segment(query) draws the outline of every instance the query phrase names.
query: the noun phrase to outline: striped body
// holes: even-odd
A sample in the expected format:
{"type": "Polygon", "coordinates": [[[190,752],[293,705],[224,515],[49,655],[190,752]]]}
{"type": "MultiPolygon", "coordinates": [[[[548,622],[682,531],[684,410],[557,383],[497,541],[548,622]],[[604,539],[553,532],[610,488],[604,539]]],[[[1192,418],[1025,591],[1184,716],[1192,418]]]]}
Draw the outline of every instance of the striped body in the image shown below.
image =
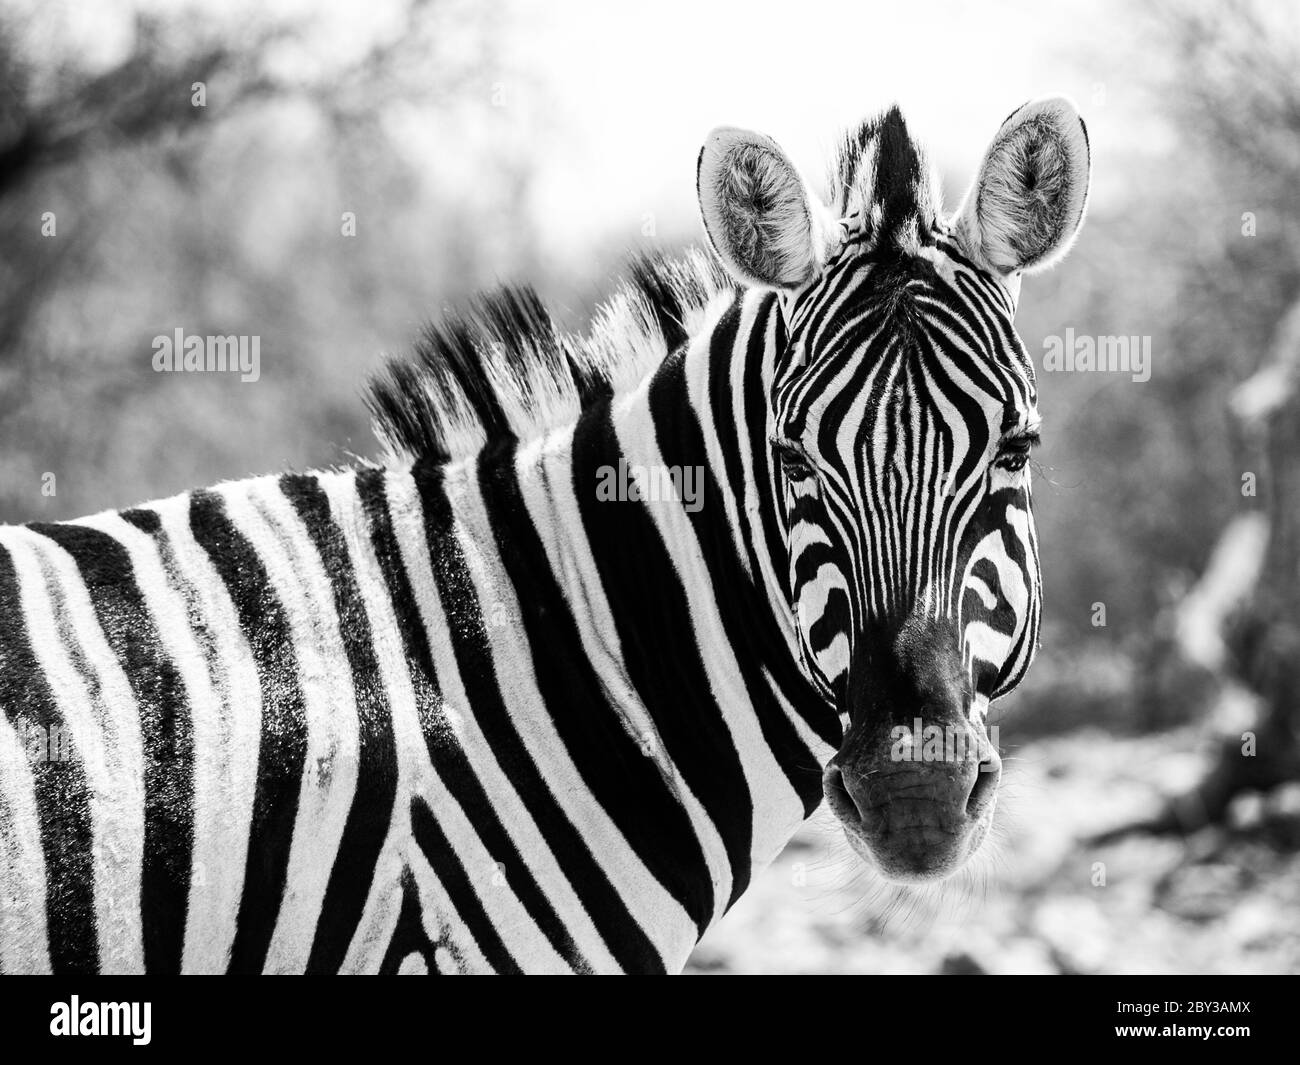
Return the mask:
{"type": "Polygon", "coordinates": [[[840,736],[837,718],[797,670],[791,628],[754,572],[776,572],[760,538],[732,535],[744,504],[750,450],[765,428],[747,426],[744,395],[756,372],[747,344],[774,336],[772,297],[730,298],[717,326],[630,395],[591,407],[574,428],[442,466],[293,475],[234,483],[79,522],[0,531],[0,703],[0,825],[4,831],[0,967],[7,971],[383,971],[403,967],[464,971],[671,971],[820,801],[820,769],[840,736]],[[693,514],[676,501],[597,501],[598,468],[626,463],[705,466],[706,504],[693,514]],[[64,760],[31,758],[32,724],[71,737],[64,760]]]}

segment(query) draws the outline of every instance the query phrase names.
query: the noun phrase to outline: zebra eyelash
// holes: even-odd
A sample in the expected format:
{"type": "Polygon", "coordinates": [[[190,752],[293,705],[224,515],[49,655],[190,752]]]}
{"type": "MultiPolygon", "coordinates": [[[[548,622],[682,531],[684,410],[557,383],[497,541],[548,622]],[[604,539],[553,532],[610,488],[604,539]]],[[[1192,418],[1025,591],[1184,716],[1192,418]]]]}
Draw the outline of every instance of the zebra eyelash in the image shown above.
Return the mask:
{"type": "Polygon", "coordinates": [[[771,436],[769,441],[777,455],[778,463],[785,474],[794,481],[817,476],[817,467],[802,444],[777,436],[771,436]]]}
{"type": "Polygon", "coordinates": [[[997,455],[993,464],[1001,469],[1011,472],[1017,472],[1023,469],[1029,461],[1032,449],[1042,441],[1037,430],[1026,430],[1003,438],[999,444],[997,455]]]}

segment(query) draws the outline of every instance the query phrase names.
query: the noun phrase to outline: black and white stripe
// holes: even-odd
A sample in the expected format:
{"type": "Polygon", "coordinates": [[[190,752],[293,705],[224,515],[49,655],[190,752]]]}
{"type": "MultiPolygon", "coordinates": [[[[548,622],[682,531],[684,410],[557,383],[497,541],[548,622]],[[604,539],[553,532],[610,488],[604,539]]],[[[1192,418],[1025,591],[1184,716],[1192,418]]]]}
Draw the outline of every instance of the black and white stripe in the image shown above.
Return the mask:
{"type": "Polygon", "coordinates": [[[924,614],[955,620],[976,691],[988,700],[1012,689],[1024,674],[1037,641],[1041,591],[1025,455],[1039,424],[1033,368],[1012,326],[1013,304],[1004,289],[962,254],[945,225],[937,224],[925,237],[923,262],[935,268],[872,280],[873,275],[899,270],[896,261],[853,250],[828,265],[820,300],[801,299],[792,310],[790,350],[813,349],[837,353],[806,366],[786,365],[776,375],[773,441],[780,471],[773,492],[784,492],[793,602],[810,660],[829,691],[843,683],[850,666],[850,637],[874,619],[924,614]],[[909,315],[905,332],[895,328],[902,299],[909,315]]]}
{"type": "MultiPolygon", "coordinates": [[[[709,566],[740,566],[697,548],[684,576],[647,507],[600,503],[574,489],[575,469],[624,451],[609,403],[585,416],[572,435],[579,458],[560,472],[547,449],[506,447],[451,467],[295,475],[230,484],[121,514],[0,532],[0,586],[10,623],[4,635],[4,971],[365,971],[412,962],[389,957],[403,911],[427,937],[420,965],[504,971],[658,971],[679,967],[694,943],[818,801],[816,769],[836,728],[805,687],[799,693],[826,736],[819,740],[772,678],[727,644],[739,608],[702,595],[709,566]],[[22,748],[30,725],[69,724],[73,758],[35,763],[22,748]]],[[[800,684],[787,662],[785,688],[800,684]]]]}

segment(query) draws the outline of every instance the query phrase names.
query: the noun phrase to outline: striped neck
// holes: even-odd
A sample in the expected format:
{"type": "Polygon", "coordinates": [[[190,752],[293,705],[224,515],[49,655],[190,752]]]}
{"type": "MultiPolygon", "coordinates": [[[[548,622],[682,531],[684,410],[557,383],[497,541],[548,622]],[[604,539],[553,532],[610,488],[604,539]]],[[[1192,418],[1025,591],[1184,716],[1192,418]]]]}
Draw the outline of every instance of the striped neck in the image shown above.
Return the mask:
{"type": "Polygon", "coordinates": [[[820,769],[839,739],[838,720],[801,673],[771,558],[771,517],[763,506],[765,398],[777,328],[770,298],[733,298],[700,334],[632,392],[592,404],[575,425],[525,445],[506,440],[460,462],[254,478],[68,524],[0,528],[0,662],[0,800],[22,818],[0,885],[20,899],[0,926],[0,966],[7,970],[114,971],[656,971],[680,969],[695,944],[821,801],[820,769]],[[698,502],[601,498],[601,469],[699,467],[698,502]],[[70,758],[30,765],[15,736],[28,719],[69,742],[70,758]]]}
{"type": "Polygon", "coordinates": [[[491,633],[496,680],[505,688],[521,676],[535,687],[584,781],[625,842],[604,852],[661,899],[651,909],[679,907],[690,923],[655,941],[666,961],[683,961],[696,940],[745,890],[754,871],[770,862],[821,800],[821,767],[840,739],[838,719],[797,665],[792,618],[772,559],[777,530],[766,496],[766,401],[761,389],[770,376],[779,326],[772,298],[733,297],[698,335],[633,390],[590,406],[575,425],[528,444],[501,444],[439,473],[456,516],[485,555],[499,555],[503,568],[498,601],[481,604],[491,633]],[[686,498],[670,498],[669,483],[681,487],[686,498]]]}

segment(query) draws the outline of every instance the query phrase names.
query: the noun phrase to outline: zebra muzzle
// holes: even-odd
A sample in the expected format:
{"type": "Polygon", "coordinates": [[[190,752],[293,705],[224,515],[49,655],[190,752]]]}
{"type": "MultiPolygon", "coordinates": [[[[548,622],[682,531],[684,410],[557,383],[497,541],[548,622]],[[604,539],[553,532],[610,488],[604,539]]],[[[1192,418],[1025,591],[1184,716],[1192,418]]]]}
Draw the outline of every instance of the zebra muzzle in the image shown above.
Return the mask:
{"type": "Polygon", "coordinates": [[[948,621],[912,616],[901,625],[860,633],[845,695],[852,723],[839,750],[824,772],[823,792],[856,851],[889,879],[906,883],[942,879],[958,871],[980,846],[992,821],[1002,763],[976,708],[987,703],[974,697],[961,660],[955,627],[948,621]]]}
{"type": "Polygon", "coordinates": [[[1001,760],[980,727],[963,722],[953,725],[894,726],[887,734],[874,729],[875,742],[848,743],[824,771],[823,790],[831,808],[841,822],[852,847],[891,881],[916,882],[946,878],[961,868],[981,844],[991,822],[1001,770],[1001,760]]]}
{"type": "Polygon", "coordinates": [[[908,756],[916,750],[899,737],[885,747],[884,754],[845,759],[842,752],[823,773],[822,788],[852,847],[889,879],[910,883],[941,879],[956,873],[979,848],[992,820],[1002,769],[1001,758],[983,736],[969,735],[966,739],[967,754],[952,754],[955,742],[944,756],[924,757],[924,743],[917,758],[908,756]]]}

